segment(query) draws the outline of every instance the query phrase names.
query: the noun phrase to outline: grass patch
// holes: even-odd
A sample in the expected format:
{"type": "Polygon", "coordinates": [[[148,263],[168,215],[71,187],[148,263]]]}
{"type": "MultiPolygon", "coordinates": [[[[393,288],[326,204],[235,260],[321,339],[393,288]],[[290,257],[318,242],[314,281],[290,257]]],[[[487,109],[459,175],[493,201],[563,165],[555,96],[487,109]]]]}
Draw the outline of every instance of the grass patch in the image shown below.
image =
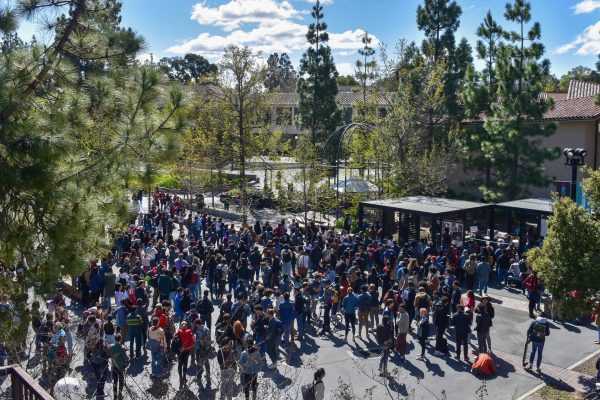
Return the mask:
{"type": "Polygon", "coordinates": [[[588,360],[574,368],[573,371],[574,371],[591,376],[596,376],[597,373],[596,366],[597,357],[593,357],[588,360]]]}
{"type": "Polygon", "coordinates": [[[584,396],[576,392],[570,392],[554,388],[549,386],[545,386],[533,395],[527,398],[533,400],[583,400],[584,396]]]}

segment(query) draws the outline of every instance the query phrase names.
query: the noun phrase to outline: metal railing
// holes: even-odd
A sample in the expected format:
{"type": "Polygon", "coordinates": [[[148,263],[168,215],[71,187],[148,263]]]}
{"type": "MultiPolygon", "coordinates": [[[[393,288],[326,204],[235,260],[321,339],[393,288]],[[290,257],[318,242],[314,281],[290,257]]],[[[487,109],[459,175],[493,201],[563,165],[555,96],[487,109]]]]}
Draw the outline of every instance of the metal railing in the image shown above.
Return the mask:
{"type": "Polygon", "coordinates": [[[33,378],[18,365],[10,365],[6,366],[0,367],[0,376],[4,376],[9,375],[11,380],[11,386],[12,400],[54,400],[52,396],[45,391],[33,378]]]}

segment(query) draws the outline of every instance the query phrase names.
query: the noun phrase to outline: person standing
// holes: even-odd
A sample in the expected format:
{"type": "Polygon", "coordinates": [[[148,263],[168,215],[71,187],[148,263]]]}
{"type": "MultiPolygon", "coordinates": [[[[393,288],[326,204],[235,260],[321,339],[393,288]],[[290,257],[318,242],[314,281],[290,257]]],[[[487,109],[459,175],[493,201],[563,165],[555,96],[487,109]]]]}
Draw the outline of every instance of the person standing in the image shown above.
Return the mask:
{"type": "Polygon", "coordinates": [[[466,283],[467,290],[474,290],[475,279],[477,274],[477,263],[475,254],[471,254],[468,259],[465,263],[463,267],[464,271],[465,271],[466,283]]]}
{"type": "Polygon", "coordinates": [[[125,383],[125,371],[129,365],[129,361],[127,357],[127,351],[122,345],[122,338],[121,334],[115,334],[115,343],[110,348],[110,353],[112,368],[113,398],[121,400],[123,399],[123,390],[125,383]]]}
{"type": "Polygon", "coordinates": [[[449,319],[448,315],[449,311],[449,302],[448,295],[444,294],[441,299],[436,300],[434,304],[434,309],[433,320],[434,324],[437,329],[436,333],[435,356],[442,356],[446,354],[448,350],[447,341],[444,334],[449,324],[449,319]]]}
{"type": "Polygon", "coordinates": [[[280,319],[284,329],[283,336],[283,347],[285,348],[287,357],[289,357],[291,350],[290,342],[293,320],[294,322],[295,314],[294,306],[290,300],[290,293],[285,291],[284,296],[284,300],[279,306],[279,313],[280,319]]]}
{"type": "Polygon", "coordinates": [[[486,314],[486,319],[489,320],[489,326],[487,330],[486,338],[487,350],[490,353],[492,353],[491,340],[490,332],[493,325],[493,319],[495,315],[495,311],[491,303],[490,304],[490,299],[488,295],[484,294],[481,299],[481,302],[477,306],[474,313],[481,314],[486,314]]]}
{"type": "Polygon", "coordinates": [[[212,314],[214,311],[214,307],[211,300],[209,298],[210,290],[204,290],[202,299],[198,301],[196,305],[196,309],[200,317],[202,324],[207,326],[210,331],[212,324],[212,314]]]}
{"type": "Polygon", "coordinates": [[[531,369],[533,365],[534,359],[537,352],[536,368],[536,372],[541,373],[541,368],[542,355],[546,337],[550,335],[549,322],[545,319],[547,318],[539,317],[534,321],[532,321],[527,330],[527,337],[532,346],[528,365],[526,369],[531,369]]]}
{"type": "Polygon", "coordinates": [[[234,378],[235,380],[236,364],[236,354],[233,341],[227,337],[221,342],[221,347],[217,353],[217,358],[221,371],[220,399],[222,400],[226,399],[230,400],[233,399],[233,393],[235,385],[234,378]]]}
{"type": "Polygon", "coordinates": [[[257,376],[261,369],[261,357],[253,339],[250,339],[247,343],[247,348],[241,354],[239,361],[241,382],[246,400],[249,400],[250,396],[250,391],[252,391],[252,396],[253,400],[256,400],[258,383],[257,376]]]}
{"type": "Polygon", "coordinates": [[[282,323],[275,317],[275,313],[274,309],[268,309],[267,314],[269,319],[266,338],[265,342],[266,346],[266,352],[271,360],[272,363],[267,366],[270,369],[277,369],[278,353],[278,348],[279,334],[280,330],[279,325],[282,323]]]}
{"type": "Polygon", "coordinates": [[[324,400],[325,396],[325,387],[323,381],[324,378],[326,374],[324,369],[323,368],[319,368],[314,374],[313,379],[313,383],[315,398],[315,400],[324,400]]]}
{"type": "Polygon", "coordinates": [[[347,295],[343,299],[342,303],[342,307],[344,311],[345,325],[345,340],[347,343],[347,338],[351,326],[353,337],[353,341],[355,341],[356,310],[358,305],[358,298],[354,295],[352,287],[347,289],[347,295]]]}
{"type": "Polygon", "coordinates": [[[364,327],[367,341],[369,338],[369,314],[371,307],[371,297],[368,291],[367,285],[361,285],[361,293],[358,297],[358,319],[359,323],[358,332],[358,337],[362,339],[362,328],[364,327]]]}
{"type": "Polygon", "coordinates": [[[294,306],[296,318],[297,330],[297,339],[302,342],[305,328],[306,314],[309,309],[309,304],[303,293],[303,289],[300,287],[296,287],[294,290],[295,295],[294,300],[294,306]]]}
{"type": "Polygon", "coordinates": [[[142,340],[143,334],[142,335],[143,318],[137,313],[135,308],[132,308],[126,319],[127,326],[127,330],[129,335],[130,343],[130,358],[134,358],[134,341],[135,343],[135,357],[140,357],[141,355],[142,340]]]}
{"type": "Polygon", "coordinates": [[[194,327],[193,331],[195,338],[195,349],[192,355],[192,364],[195,361],[197,368],[197,372],[196,376],[198,385],[202,387],[202,374],[206,371],[207,388],[211,388],[210,368],[211,342],[211,333],[209,328],[204,324],[200,318],[199,318],[194,321],[194,327]]]}
{"type": "Polygon", "coordinates": [[[195,339],[193,334],[186,321],[180,323],[180,327],[176,334],[178,337],[181,344],[181,350],[178,356],[178,371],[180,382],[180,387],[187,384],[187,374],[188,362],[190,353],[194,347],[195,339]]]}
{"type": "Polygon", "coordinates": [[[487,290],[488,286],[489,278],[491,271],[491,266],[484,257],[477,265],[477,275],[479,286],[479,293],[481,297],[484,293],[487,294],[487,290]]]}
{"type": "Polygon", "coordinates": [[[96,391],[97,397],[101,399],[104,398],[104,388],[105,384],[108,374],[109,370],[108,366],[108,362],[110,358],[110,354],[107,349],[103,340],[101,339],[97,341],[97,342],[95,347],[92,352],[92,363],[97,384],[96,391]]]}
{"type": "Polygon", "coordinates": [[[376,338],[377,342],[381,349],[382,354],[379,365],[379,370],[383,376],[387,376],[388,373],[387,368],[390,350],[392,346],[394,334],[393,329],[388,316],[384,316],[382,319],[382,323],[377,326],[376,331],[376,338]]]}
{"type": "Polygon", "coordinates": [[[430,328],[428,312],[426,308],[421,308],[419,312],[419,319],[417,325],[418,325],[417,336],[419,343],[421,347],[421,355],[416,360],[426,361],[425,353],[427,340],[429,336],[429,332],[430,328]]]}
{"type": "Polygon", "coordinates": [[[454,328],[455,332],[456,348],[456,358],[460,361],[461,346],[464,350],[464,358],[467,363],[469,362],[468,351],[468,338],[470,331],[470,320],[469,315],[465,314],[463,305],[459,305],[457,312],[452,315],[451,323],[454,328]]]}
{"type": "Polygon", "coordinates": [[[540,297],[539,288],[540,286],[539,281],[537,278],[537,273],[533,270],[530,275],[524,280],[523,284],[527,291],[529,317],[535,320],[535,316],[533,312],[535,308],[535,306],[538,301],[540,297]]]}
{"type": "MultiPolygon", "coordinates": [[[[401,362],[405,362],[406,346],[406,340],[410,327],[410,317],[408,313],[405,308],[404,304],[400,303],[398,307],[398,315],[396,327],[397,331],[396,345],[396,349],[400,357],[401,362]]],[[[413,307],[409,307],[409,309],[413,307]]]]}
{"type": "Polygon", "coordinates": [[[151,353],[151,377],[159,377],[163,375],[162,367],[164,354],[167,348],[167,343],[164,330],[160,326],[160,318],[154,317],[151,322],[151,326],[148,330],[148,339],[147,344],[151,353]]]}

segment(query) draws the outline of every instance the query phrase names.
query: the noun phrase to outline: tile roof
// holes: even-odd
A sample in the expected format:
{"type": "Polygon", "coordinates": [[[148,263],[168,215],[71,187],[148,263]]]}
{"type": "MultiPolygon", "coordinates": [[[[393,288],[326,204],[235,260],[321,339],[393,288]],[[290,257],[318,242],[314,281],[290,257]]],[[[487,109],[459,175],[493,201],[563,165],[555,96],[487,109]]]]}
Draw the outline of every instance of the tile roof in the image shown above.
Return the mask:
{"type": "MultiPolygon", "coordinates": [[[[273,105],[278,106],[297,106],[299,102],[299,97],[297,93],[276,93],[272,95],[273,105]]],[[[337,94],[336,99],[340,106],[351,106],[363,100],[363,93],[344,91],[337,94]]],[[[391,94],[387,93],[379,93],[377,96],[377,103],[382,106],[387,104],[391,98],[391,94]]],[[[367,94],[367,96],[372,98],[373,94],[367,94]]]]}
{"type": "Polygon", "coordinates": [[[600,84],[596,83],[571,80],[569,84],[567,99],[575,99],[584,97],[595,96],[600,93],[600,84]]]}
{"type": "Polygon", "coordinates": [[[543,120],[591,120],[600,118],[600,106],[596,104],[596,100],[595,96],[589,96],[587,97],[575,98],[555,101],[553,109],[548,111],[544,116],[543,120]]]}

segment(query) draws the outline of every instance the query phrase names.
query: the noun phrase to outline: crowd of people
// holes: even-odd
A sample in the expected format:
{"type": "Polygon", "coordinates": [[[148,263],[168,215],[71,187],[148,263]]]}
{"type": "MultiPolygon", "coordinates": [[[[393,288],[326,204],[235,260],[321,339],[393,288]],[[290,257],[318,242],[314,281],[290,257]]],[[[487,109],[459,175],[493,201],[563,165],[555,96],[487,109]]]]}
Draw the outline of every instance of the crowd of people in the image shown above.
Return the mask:
{"type": "MultiPolygon", "coordinates": [[[[420,360],[427,360],[428,346],[433,346],[433,355],[443,357],[449,353],[448,338],[455,341],[455,358],[470,364],[474,360],[468,350],[473,342],[476,356],[492,354],[492,330],[495,314],[488,292],[488,282],[493,275],[503,284],[518,282],[527,293],[532,324],[528,333],[532,343],[531,366],[536,351],[538,371],[546,333],[547,321],[535,315],[543,289],[525,256],[511,245],[475,241],[460,249],[443,240],[438,249],[426,241],[401,244],[385,235],[379,223],[361,227],[362,231],[352,234],[312,223],[304,227],[295,220],[273,224],[257,221],[253,226],[229,224],[219,218],[186,210],[180,198],[156,193],[148,214],[140,214],[127,231],[116,235],[113,250],[91,263],[77,281],[84,311],[82,324],[71,329],[68,313],[64,311],[65,296],[58,291],[51,314],[35,313],[32,323],[40,351],[47,350],[49,362],[63,370],[69,368],[72,329],[86,342],[84,362],[92,366],[96,380],[98,396],[104,396],[104,384],[111,373],[114,398],[122,398],[127,369],[131,361],[149,352],[152,380],[168,380],[171,363],[176,361],[180,388],[189,385],[188,366],[195,363],[198,387],[210,388],[217,384],[221,399],[232,399],[239,386],[247,399],[257,397],[260,370],[276,370],[281,363],[300,353],[300,344],[307,334],[330,338],[337,329],[343,330],[345,341],[375,341],[381,350],[379,370],[386,377],[391,354],[395,352],[399,363],[404,363],[410,338],[420,345],[420,360]],[[215,357],[220,371],[211,373],[211,361],[215,357]]],[[[324,399],[323,368],[314,373],[314,381],[301,391],[306,398],[324,399]]]]}

